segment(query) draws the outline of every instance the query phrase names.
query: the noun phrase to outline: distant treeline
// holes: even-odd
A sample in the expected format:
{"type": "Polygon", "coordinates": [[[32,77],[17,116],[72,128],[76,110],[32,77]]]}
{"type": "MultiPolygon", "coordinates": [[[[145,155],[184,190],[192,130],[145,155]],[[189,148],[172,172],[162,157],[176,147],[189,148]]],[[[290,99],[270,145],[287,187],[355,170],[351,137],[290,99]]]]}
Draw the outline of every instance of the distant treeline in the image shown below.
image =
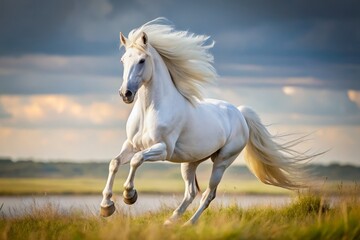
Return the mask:
{"type": "MultiPolygon", "coordinates": [[[[0,178],[68,178],[75,177],[106,178],[108,171],[108,162],[41,162],[29,160],[14,161],[8,158],[0,158],[0,178]]],[[[353,181],[360,182],[360,167],[349,165],[332,164],[327,166],[321,165],[309,165],[309,172],[318,179],[331,181],[334,180],[353,181]]],[[[137,178],[152,178],[157,177],[168,178],[181,178],[180,168],[180,164],[164,163],[144,163],[139,169],[137,173],[137,178]]],[[[225,177],[229,179],[248,180],[255,179],[246,166],[233,165],[225,172],[225,177]]],[[[199,166],[197,173],[198,177],[208,177],[211,171],[211,164],[204,163],[199,166]]],[[[118,176],[125,178],[130,167],[126,165],[119,168],[118,176]]]]}

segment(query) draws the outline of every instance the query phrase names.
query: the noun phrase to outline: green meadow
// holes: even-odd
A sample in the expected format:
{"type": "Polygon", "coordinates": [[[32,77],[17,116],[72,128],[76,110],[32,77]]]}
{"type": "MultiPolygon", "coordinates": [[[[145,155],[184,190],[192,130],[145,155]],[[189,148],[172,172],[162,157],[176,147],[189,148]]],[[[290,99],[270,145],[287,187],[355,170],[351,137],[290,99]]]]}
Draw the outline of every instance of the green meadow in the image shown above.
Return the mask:
{"type": "MultiPolygon", "coordinates": [[[[108,170],[108,163],[84,162],[86,163],[59,162],[13,161],[10,159],[0,159],[0,195],[31,195],[54,194],[101,194],[107,178],[108,170]]],[[[146,163],[141,166],[137,172],[135,180],[136,189],[140,192],[147,193],[182,193],[184,189],[184,184],[181,176],[179,164],[146,163]]],[[[336,193],[341,184],[343,191],[350,189],[354,182],[360,182],[360,167],[350,166],[334,165],[326,166],[310,165],[315,181],[310,182],[313,191],[329,192],[336,193]]],[[[241,194],[289,194],[292,192],[277,187],[269,186],[259,182],[249,171],[245,166],[233,165],[227,170],[219,186],[218,192],[241,194]]],[[[204,163],[199,166],[197,175],[201,189],[204,190],[207,185],[211,171],[211,165],[204,163]]],[[[127,165],[120,168],[115,180],[114,189],[115,193],[119,193],[123,191],[123,186],[129,170],[127,165]]]]}
{"type": "MultiPolygon", "coordinates": [[[[7,196],[32,195],[73,195],[96,194],[100,195],[107,179],[92,178],[52,178],[48,179],[40,178],[0,178],[0,195],[7,196]]],[[[266,185],[256,180],[246,180],[234,181],[230,179],[225,179],[219,184],[218,193],[237,194],[251,194],[274,195],[290,195],[294,194],[293,192],[282,188],[266,185]]],[[[171,194],[175,193],[182,194],[184,190],[184,182],[180,179],[153,179],[141,178],[135,180],[136,188],[140,193],[156,193],[171,194]]],[[[333,194],[338,195],[340,188],[342,193],[346,193],[351,192],[356,184],[353,182],[341,182],[335,181],[333,182],[319,182],[314,184],[315,188],[309,190],[313,192],[325,192],[328,194],[333,194]]],[[[114,190],[115,194],[121,194],[123,190],[123,186],[124,179],[116,179],[114,186],[114,190]]],[[[207,181],[200,181],[200,189],[206,190],[207,181]]]]}
{"type": "MultiPolygon", "coordinates": [[[[33,195],[56,194],[101,194],[103,188],[107,179],[91,178],[53,178],[49,179],[39,178],[0,178],[0,195],[33,195]]],[[[256,180],[247,180],[234,182],[230,180],[225,180],[219,187],[219,191],[222,192],[238,194],[288,194],[291,193],[287,190],[263,184],[256,180]]],[[[146,193],[183,193],[184,189],[184,182],[180,179],[166,179],[165,181],[161,179],[145,179],[141,178],[135,180],[136,187],[139,192],[146,193]]],[[[114,185],[114,189],[115,193],[119,193],[123,191],[123,186],[124,179],[117,179],[114,185]]],[[[206,188],[206,181],[203,181],[200,185],[203,190],[206,188]]]]}
{"type": "MultiPolygon", "coordinates": [[[[194,208],[189,208],[178,224],[168,227],[163,226],[164,220],[171,215],[173,209],[165,206],[155,212],[130,217],[124,212],[118,211],[110,218],[102,218],[90,211],[75,209],[70,213],[61,212],[58,205],[49,202],[40,208],[36,203],[25,213],[8,217],[2,214],[2,204],[0,200],[0,239],[115,239],[315,239],[360,239],[360,188],[357,182],[360,168],[334,165],[326,167],[317,167],[317,172],[329,174],[312,183],[312,188],[302,192],[293,192],[261,183],[257,180],[243,167],[236,166],[228,170],[219,186],[218,194],[242,194],[291,195],[293,200],[285,206],[256,206],[244,208],[237,205],[211,205],[203,214],[196,225],[182,228],[182,224],[188,220],[194,212],[194,208]],[[336,196],[336,201],[326,202],[331,196],[336,196]]],[[[0,195],[6,196],[68,194],[95,194],[100,196],[106,181],[107,164],[91,163],[90,164],[21,162],[2,161],[0,172],[0,195]]],[[[135,180],[135,186],[140,193],[183,193],[184,187],[178,166],[161,164],[149,165],[140,169],[135,180]]],[[[122,169],[117,175],[114,187],[115,198],[121,195],[128,169],[122,169]]],[[[205,190],[211,169],[207,164],[199,168],[198,177],[201,189],[205,190]]]]}
{"type": "Polygon", "coordinates": [[[181,227],[183,223],[192,215],[193,209],[187,212],[178,224],[168,227],[162,226],[163,222],[171,213],[172,209],[164,208],[155,213],[149,213],[135,217],[129,216],[117,211],[113,216],[105,219],[85,212],[75,211],[68,215],[64,215],[50,203],[40,209],[35,207],[25,215],[8,219],[0,218],[0,239],[41,239],[148,239],[284,239],[360,239],[360,208],[359,195],[348,195],[331,205],[319,195],[301,195],[294,198],[290,204],[283,207],[255,207],[243,209],[235,205],[224,207],[210,207],[204,213],[197,224],[193,226],[181,227]]]}

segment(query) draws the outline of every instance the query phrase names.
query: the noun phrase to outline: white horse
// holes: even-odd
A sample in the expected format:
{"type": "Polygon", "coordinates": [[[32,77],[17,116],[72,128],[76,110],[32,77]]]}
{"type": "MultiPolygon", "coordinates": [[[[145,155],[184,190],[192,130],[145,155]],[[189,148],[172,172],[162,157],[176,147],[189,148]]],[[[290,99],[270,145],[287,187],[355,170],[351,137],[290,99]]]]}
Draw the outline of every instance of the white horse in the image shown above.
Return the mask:
{"type": "Polygon", "coordinates": [[[299,176],[299,161],[311,158],[302,154],[298,155],[290,148],[295,143],[281,144],[275,142],[254,111],[247,107],[236,107],[224,101],[209,99],[203,99],[199,88],[203,83],[212,82],[217,78],[216,72],[212,65],[213,57],[208,51],[214,44],[206,44],[208,36],[191,34],[186,31],[177,31],[171,26],[165,23],[161,17],[145,24],[139,28],[132,30],[127,38],[120,32],[120,38],[121,44],[126,50],[121,60],[124,67],[123,82],[119,92],[125,103],[135,103],[126,125],[127,138],[118,156],[111,160],[109,167],[109,173],[106,185],[103,191],[103,198],[100,212],[102,216],[111,216],[115,210],[114,203],[111,199],[115,175],[120,165],[130,163],[130,169],[128,177],[124,185],[123,197],[126,204],[133,204],[137,199],[137,193],[134,187],[134,179],[137,168],[145,161],[168,161],[181,164],[181,171],[185,186],[184,199],[165,224],[170,224],[176,221],[185,211],[199,191],[196,178],[196,169],[200,163],[210,158],[213,163],[212,172],[208,186],[202,196],[199,208],[186,224],[194,224],[216,195],[216,189],[221,180],[225,170],[231,165],[244,148],[246,161],[253,174],[264,183],[290,189],[298,188],[302,185],[297,181],[299,176]]]}

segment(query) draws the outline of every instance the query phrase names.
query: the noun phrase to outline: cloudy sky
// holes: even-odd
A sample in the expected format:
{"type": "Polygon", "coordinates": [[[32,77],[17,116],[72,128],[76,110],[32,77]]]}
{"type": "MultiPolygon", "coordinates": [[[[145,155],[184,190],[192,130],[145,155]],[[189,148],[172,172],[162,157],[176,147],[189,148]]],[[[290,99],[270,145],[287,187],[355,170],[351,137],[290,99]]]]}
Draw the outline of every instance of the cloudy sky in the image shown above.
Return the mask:
{"type": "Polygon", "coordinates": [[[165,16],[179,29],[209,35],[217,42],[213,50],[216,67],[220,76],[216,85],[205,89],[206,96],[228,100],[237,105],[250,105],[256,110],[273,133],[312,133],[311,140],[305,143],[299,150],[311,149],[315,151],[331,150],[313,162],[324,164],[336,162],[360,165],[360,13],[359,1],[333,1],[329,0],[305,1],[189,1],[146,0],[124,1],[76,0],[1,0],[0,8],[0,156],[9,156],[15,159],[30,158],[45,160],[109,160],[118,153],[125,138],[124,127],[131,107],[122,103],[118,94],[122,79],[122,67],[119,61],[123,50],[119,50],[119,31],[127,33],[132,29],[156,17],[165,16]]]}

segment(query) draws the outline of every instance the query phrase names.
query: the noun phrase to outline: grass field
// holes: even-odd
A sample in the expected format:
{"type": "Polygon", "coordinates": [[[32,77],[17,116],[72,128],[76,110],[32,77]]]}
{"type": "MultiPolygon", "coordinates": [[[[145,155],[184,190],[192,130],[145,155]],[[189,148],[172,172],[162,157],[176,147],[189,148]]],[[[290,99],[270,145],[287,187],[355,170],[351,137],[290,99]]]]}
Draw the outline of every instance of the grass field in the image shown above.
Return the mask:
{"type": "MultiPolygon", "coordinates": [[[[33,195],[56,194],[101,194],[107,179],[93,178],[0,178],[0,195],[33,195]]],[[[225,179],[219,184],[218,192],[240,194],[265,194],[278,195],[291,194],[291,191],[277,187],[266,185],[256,180],[239,180],[225,179]]],[[[139,178],[135,180],[136,189],[140,192],[147,193],[183,193],[184,189],[184,184],[181,179],[169,178],[164,180],[160,179],[139,178]]],[[[352,182],[337,182],[333,182],[319,183],[315,189],[332,194],[338,194],[340,188],[342,193],[351,191],[358,186],[352,182]]],[[[115,182],[114,187],[115,194],[123,192],[123,186],[124,179],[117,178],[115,182]]],[[[200,188],[205,191],[207,182],[206,180],[200,180],[200,188]]]]}
{"type": "MultiPolygon", "coordinates": [[[[106,179],[74,178],[55,178],[57,179],[51,178],[47,179],[43,178],[0,178],[0,195],[7,195],[58,194],[100,194],[105,185],[106,179]]],[[[265,185],[255,180],[241,181],[234,182],[229,180],[226,180],[220,184],[218,191],[230,193],[255,194],[288,194],[290,191],[279,188],[265,185]]],[[[156,193],[154,192],[169,193],[182,193],[184,190],[184,182],[180,179],[168,179],[164,180],[160,179],[136,179],[135,181],[136,187],[139,192],[156,193]]],[[[117,179],[114,186],[115,192],[123,192],[123,179],[117,179]]],[[[206,187],[206,182],[204,181],[200,184],[203,191],[206,187]]]]}
{"type": "Polygon", "coordinates": [[[291,204],[281,208],[271,207],[255,207],[248,209],[242,209],[237,206],[221,207],[211,207],[207,209],[195,226],[185,227],[180,227],[190,216],[194,212],[188,211],[178,224],[170,227],[165,227],[161,224],[171,213],[171,209],[163,209],[157,213],[150,213],[135,217],[129,217],[118,212],[113,216],[106,219],[83,212],[75,212],[69,215],[63,215],[50,204],[41,209],[34,209],[26,215],[10,219],[0,218],[0,239],[122,239],[315,239],[360,239],[360,208],[359,195],[353,195],[342,198],[338,203],[332,206],[328,205],[321,197],[304,195],[294,199],[291,204]]]}

